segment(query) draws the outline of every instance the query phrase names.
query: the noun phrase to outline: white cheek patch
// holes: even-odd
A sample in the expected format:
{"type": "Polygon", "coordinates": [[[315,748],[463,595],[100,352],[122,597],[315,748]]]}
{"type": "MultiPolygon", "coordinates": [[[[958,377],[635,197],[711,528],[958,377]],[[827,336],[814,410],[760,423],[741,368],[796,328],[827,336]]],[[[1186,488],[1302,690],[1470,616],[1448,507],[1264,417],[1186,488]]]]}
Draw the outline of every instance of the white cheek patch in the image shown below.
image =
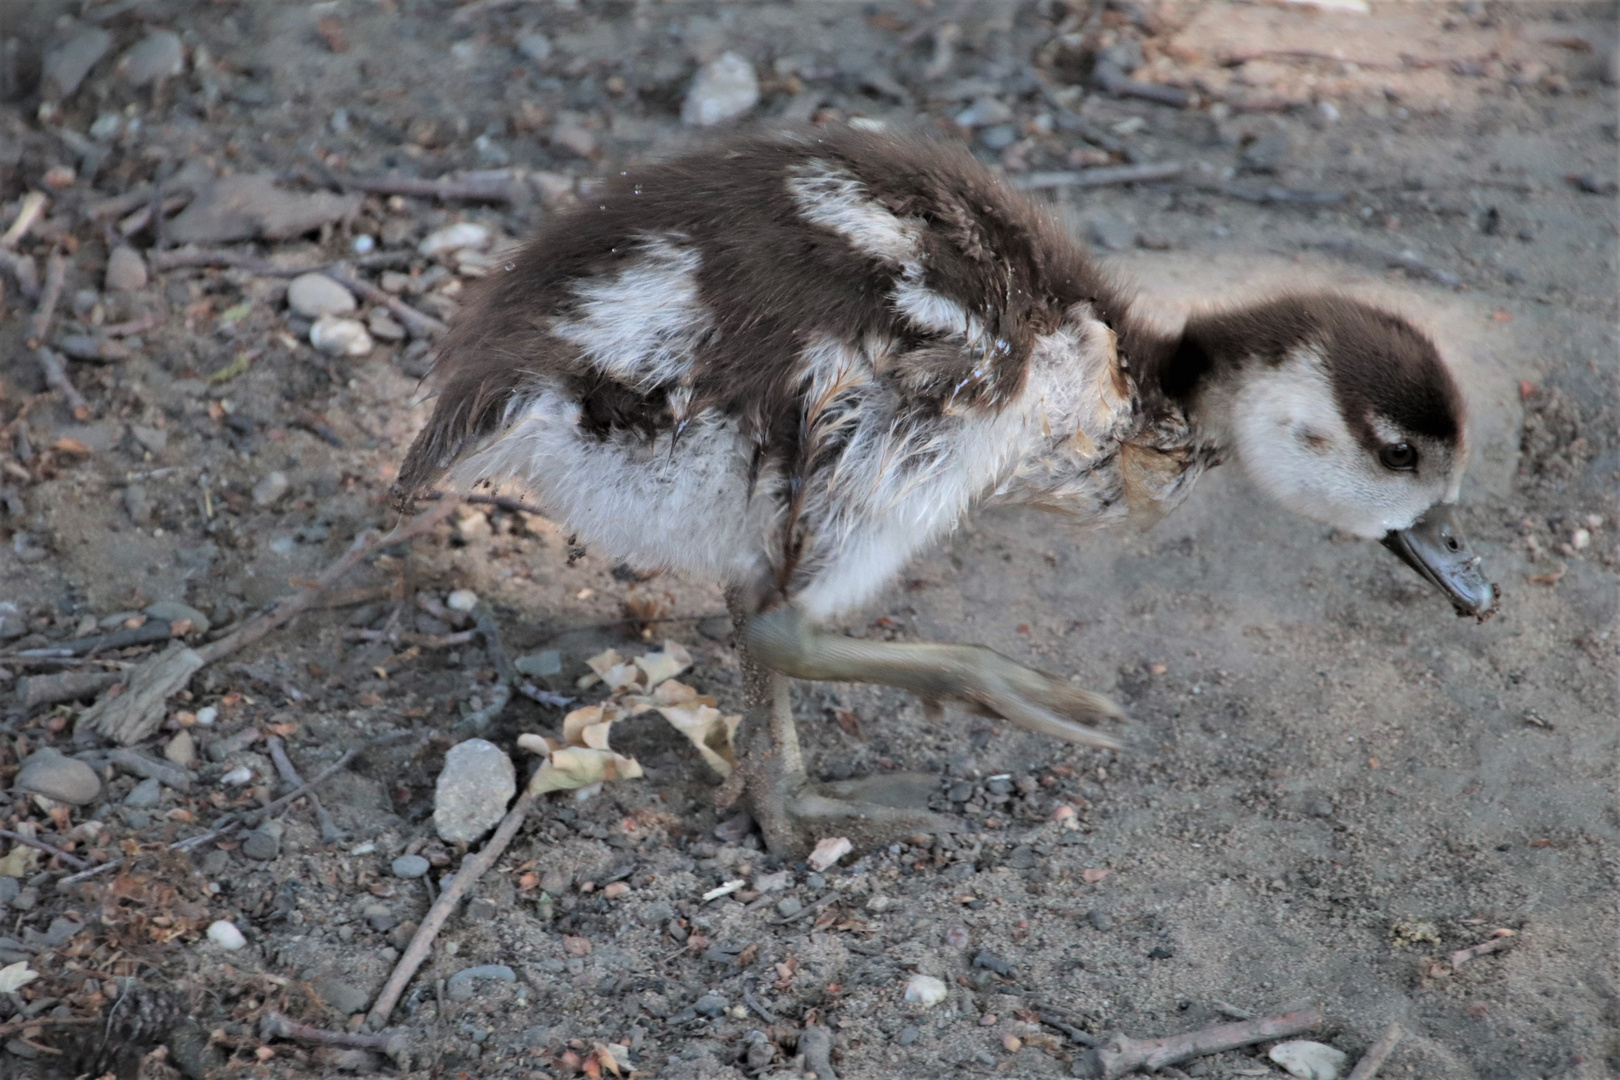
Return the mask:
{"type": "Polygon", "coordinates": [[[1363,537],[1376,538],[1391,530],[1408,527],[1432,504],[1442,499],[1451,477],[1385,470],[1352,434],[1341,412],[1319,352],[1301,348],[1278,367],[1245,367],[1233,401],[1233,430],[1238,453],[1246,472],[1261,488],[1291,510],[1363,537]]]}
{"type": "Polygon", "coordinates": [[[701,348],[713,339],[712,316],[700,299],[697,275],[701,261],[698,252],[667,237],[649,237],[640,244],[641,259],[613,275],[585,280],[574,287],[577,302],[575,315],[554,319],[550,327],[555,336],[578,347],[584,360],[643,393],[661,385],[680,383],[688,378],[701,348]]]}

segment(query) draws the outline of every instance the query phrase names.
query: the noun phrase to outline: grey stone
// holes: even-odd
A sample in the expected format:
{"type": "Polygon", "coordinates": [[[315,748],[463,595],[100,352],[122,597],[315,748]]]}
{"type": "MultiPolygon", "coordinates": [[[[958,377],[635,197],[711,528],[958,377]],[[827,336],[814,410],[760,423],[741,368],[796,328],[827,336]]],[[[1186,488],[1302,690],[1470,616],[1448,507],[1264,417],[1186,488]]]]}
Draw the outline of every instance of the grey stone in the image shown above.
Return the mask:
{"type": "Polygon", "coordinates": [[[124,799],[124,806],[135,809],[147,809],[157,806],[161,798],[162,791],[160,782],[154,777],[150,777],[139,782],[124,799]]]}
{"type": "Polygon", "coordinates": [[[727,52],[700,68],[689,89],[682,108],[682,120],[686,125],[705,127],[718,125],[737,118],[750,111],[758,103],[760,92],[757,76],[751,62],[734,52],[727,52]]]}
{"type": "Polygon", "coordinates": [[[447,980],[446,989],[453,1001],[469,1001],[476,989],[476,983],[481,980],[497,980],[509,983],[515,983],[517,978],[514,970],[508,966],[491,964],[467,968],[457,972],[447,980]]]}
{"type": "Polygon", "coordinates": [[[149,279],[146,264],[141,254],[129,245],[119,245],[110,252],[104,278],[104,286],[109,291],[115,292],[140,290],[146,287],[149,279]]]}
{"type": "Polygon", "coordinates": [[[155,455],[160,455],[167,449],[168,434],[166,429],[137,424],[130,424],[130,430],[131,434],[139,445],[145,450],[155,455]]]}
{"type": "Polygon", "coordinates": [[[494,901],[484,897],[477,897],[470,901],[467,907],[466,916],[469,923],[487,923],[493,921],[499,910],[494,901]]]}
{"type": "Polygon", "coordinates": [[[64,101],[72,97],[95,64],[106,54],[113,44],[113,34],[101,28],[87,28],[75,34],[62,44],[46,53],[42,65],[42,87],[47,98],[64,101]]]}
{"type": "Polygon", "coordinates": [[[296,276],[289,284],[287,294],[288,305],[294,311],[311,319],[316,319],[323,315],[339,315],[354,311],[357,306],[355,298],[349,290],[323,273],[313,272],[296,276]]]}
{"type": "Polygon", "coordinates": [[[203,858],[201,864],[201,869],[204,875],[210,877],[216,877],[224,873],[230,867],[230,856],[228,852],[216,848],[208,852],[203,858]]]}
{"type": "Polygon", "coordinates": [[[101,792],[101,782],[95,771],[87,764],[65,756],[52,748],[43,748],[28,756],[14,780],[14,787],[19,790],[34,793],[71,805],[85,805],[95,800],[101,792]]]}
{"type": "Polygon", "coordinates": [[[499,823],[516,789],[516,772],[511,760],[495,745],[483,739],[469,739],[448,751],[435,788],[434,826],[439,836],[447,842],[472,842],[499,823]]]}
{"type": "Polygon", "coordinates": [[[397,926],[400,921],[396,915],[384,905],[368,905],[365,914],[366,921],[373,931],[386,932],[397,926]]]}
{"type": "Polygon", "coordinates": [[[987,148],[993,151],[1000,151],[1006,149],[1018,140],[1018,130],[1013,124],[1001,124],[982,129],[979,134],[980,142],[987,148]]]}
{"type": "Polygon", "coordinates": [[[11,640],[27,633],[27,621],[18,607],[13,602],[5,601],[0,603],[0,640],[11,640]]]}
{"type": "Polygon", "coordinates": [[[1034,868],[1038,861],[1038,856],[1031,846],[1021,845],[1013,850],[1008,857],[1007,864],[1010,868],[1022,870],[1034,868]]]}
{"type": "Polygon", "coordinates": [[[179,601],[168,600],[155,602],[142,610],[150,619],[172,623],[176,621],[189,620],[192,624],[194,633],[201,634],[207,633],[211,628],[212,624],[208,617],[198,610],[179,601]]]}
{"type": "Polygon", "coordinates": [[[1107,931],[1111,929],[1113,924],[1111,917],[1104,912],[1099,910],[1093,910],[1088,914],[1088,919],[1093,928],[1099,931],[1107,931]]]}
{"type": "Polygon", "coordinates": [[[255,506],[262,508],[270,507],[282,498],[289,489],[290,483],[284,472],[272,471],[264,476],[252,489],[252,498],[255,506]]]}
{"type": "Polygon", "coordinates": [[[117,64],[117,69],[123,78],[133,86],[140,87],[156,81],[181,75],[184,69],[184,50],[180,36],[169,30],[156,30],[126,51],[117,64]]]}
{"type": "Polygon", "coordinates": [[[276,187],[272,174],[241,174],[220,178],[202,185],[190,205],[168,224],[169,235],[176,243],[223,243],[261,237],[268,239],[289,239],[353,216],[361,207],[361,196],[322,192],[304,193],[292,192],[276,187]]]}
{"type": "Polygon", "coordinates": [[[1286,134],[1279,132],[1256,140],[1243,152],[1241,160],[1243,167],[1251,171],[1265,173],[1273,173],[1279,168],[1291,148],[1291,142],[1286,134]]]}
{"type": "Polygon", "coordinates": [[[531,60],[539,64],[544,64],[552,54],[552,42],[545,34],[535,31],[524,35],[516,41],[517,47],[520,52],[531,60]]]}
{"type": "Polygon", "coordinates": [[[776,908],[780,915],[785,918],[789,918],[799,914],[803,909],[802,903],[797,899],[790,896],[778,901],[776,908]]]}
{"type": "Polygon", "coordinates": [[[974,967],[991,971],[998,975],[1005,976],[1010,976],[1013,970],[1011,965],[1005,960],[989,950],[982,950],[975,955],[973,962],[974,967]]]}
{"type": "Polygon", "coordinates": [[[412,854],[398,857],[391,864],[392,873],[397,877],[403,879],[413,879],[425,876],[431,867],[427,858],[412,854]]]}
{"type": "Polygon", "coordinates": [[[378,339],[391,342],[404,340],[406,336],[406,329],[399,323],[382,311],[378,310],[369,314],[366,325],[372,336],[378,339]]]}
{"type": "Polygon", "coordinates": [[[1144,61],[1144,53],[1140,42],[1134,39],[1123,39],[1117,43],[1101,50],[1097,55],[1096,63],[1100,65],[1105,64],[1112,64],[1122,73],[1128,75],[1140,68],[1144,61]]]}
{"type": "Polygon", "coordinates": [[[998,778],[990,780],[986,785],[986,788],[989,793],[996,795],[1009,795],[1013,790],[1013,785],[1010,779],[1003,778],[998,778]]]}
{"type": "Polygon", "coordinates": [[[1138,232],[1134,224],[1115,217],[1100,217],[1091,219],[1087,224],[1087,235],[1092,242],[1107,250],[1123,250],[1131,248],[1135,244],[1138,232]]]}
{"type": "Polygon", "coordinates": [[[18,878],[9,876],[0,876],[0,906],[11,906],[21,892],[21,884],[18,878]]]}
{"type": "Polygon", "coordinates": [[[900,1030],[896,1038],[897,1044],[903,1046],[909,1046],[917,1042],[921,1034],[920,1029],[914,1026],[906,1026],[900,1030]]]}
{"type": "Polygon", "coordinates": [[[125,808],[121,815],[125,824],[130,830],[138,832],[145,830],[151,823],[151,814],[146,811],[125,808]]]}
{"type": "Polygon", "coordinates": [[[1318,817],[1330,817],[1334,812],[1334,807],[1331,801],[1325,798],[1318,798],[1311,801],[1308,807],[1309,813],[1318,817]]]}
{"type": "Polygon", "coordinates": [[[349,1015],[365,1011],[371,997],[365,990],[350,983],[334,978],[323,978],[314,982],[312,987],[315,993],[321,1000],[338,1013],[349,1015]]]}
{"type": "Polygon", "coordinates": [[[947,797],[952,803],[964,803],[971,799],[974,792],[974,785],[967,781],[959,781],[948,790],[947,797]]]}
{"type": "Polygon", "coordinates": [[[718,1017],[723,1013],[727,1005],[726,999],[717,993],[709,992],[698,998],[693,1007],[698,1014],[708,1017],[718,1017]]]}
{"type": "Polygon", "coordinates": [[[260,861],[271,861],[279,856],[281,848],[280,836],[262,827],[248,833],[244,839],[240,850],[245,857],[260,861]]]}
{"type": "Polygon", "coordinates": [[[1011,107],[996,97],[981,96],[954,118],[958,126],[968,128],[983,128],[1009,124],[1013,121],[1015,115],[1011,107]]]}
{"type": "Polygon", "coordinates": [[[551,869],[542,874],[540,884],[541,890],[552,896],[560,896],[569,889],[572,883],[572,876],[568,871],[559,869],[551,869]]]}
{"type": "Polygon", "coordinates": [[[514,662],[514,666],[519,672],[532,678],[543,678],[559,674],[563,671],[560,654],[557,650],[546,650],[519,657],[514,662]]]}
{"type": "Polygon", "coordinates": [[[151,522],[151,510],[146,490],[142,485],[135,484],[125,489],[121,499],[125,511],[132,523],[138,526],[145,526],[151,522]]]}

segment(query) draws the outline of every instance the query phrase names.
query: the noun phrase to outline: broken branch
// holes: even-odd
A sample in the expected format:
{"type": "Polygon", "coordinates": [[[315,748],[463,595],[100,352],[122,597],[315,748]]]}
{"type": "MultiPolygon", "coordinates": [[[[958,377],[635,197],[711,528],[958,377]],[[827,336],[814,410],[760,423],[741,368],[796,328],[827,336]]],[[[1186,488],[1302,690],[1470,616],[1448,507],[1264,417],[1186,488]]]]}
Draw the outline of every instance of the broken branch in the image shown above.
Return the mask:
{"type": "Polygon", "coordinates": [[[1398,1023],[1391,1023],[1377,1042],[1365,1053],[1346,1080],[1371,1080],[1404,1034],[1403,1030],[1398,1023]]]}
{"type": "Polygon", "coordinates": [[[59,250],[52,250],[46,261],[45,282],[38,307],[30,325],[30,334],[27,344],[32,348],[39,348],[46,340],[50,324],[65,284],[66,260],[59,250]]]}
{"type": "Polygon", "coordinates": [[[1167,1038],[1139,1040],[1117,1033],[1109,1038],[1105,1044],[1090,1051],[1081,1059],[1089,1069],[1089,1075],[1112,1080],[1139,1069],[1155,1070],[1194,1058],[1222,1052],[1259,1042],[1296,1035],[1320,1026],[1324,1022],[1320,1009],[1312,1008],[1281,1015],[1216,1026],[1167,1038]]]}

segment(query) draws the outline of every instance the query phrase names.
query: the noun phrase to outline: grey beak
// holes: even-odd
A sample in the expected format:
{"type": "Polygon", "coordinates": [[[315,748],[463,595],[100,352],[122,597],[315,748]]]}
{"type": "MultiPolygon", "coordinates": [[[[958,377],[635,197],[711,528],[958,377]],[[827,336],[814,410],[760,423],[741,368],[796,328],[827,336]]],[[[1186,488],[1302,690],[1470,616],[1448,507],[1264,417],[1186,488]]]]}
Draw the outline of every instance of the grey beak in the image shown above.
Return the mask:
{"type": "Polygon", "coordinates": [[[1447,596],[1460,616],[1471,616],[1483,621],[1495,613],[1500,590],[1486,578],[1480,567],[1480,558],[1471,551],[1469,544],[1452,518],[1452,506],[1442,504],[1434,507],[1408,529],[1390,531],[1381,539],[1383,544],[1447,596]]]}

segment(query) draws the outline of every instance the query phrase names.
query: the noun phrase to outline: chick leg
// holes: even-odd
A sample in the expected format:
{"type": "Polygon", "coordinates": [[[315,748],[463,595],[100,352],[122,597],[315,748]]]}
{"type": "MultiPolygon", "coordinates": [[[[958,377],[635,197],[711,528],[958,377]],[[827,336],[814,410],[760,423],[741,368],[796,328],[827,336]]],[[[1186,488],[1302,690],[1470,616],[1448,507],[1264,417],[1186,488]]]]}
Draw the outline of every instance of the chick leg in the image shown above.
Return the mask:
{"type": "Polygon", "coordinates": [[[728,594],[743,669],[746,709],[735,738],[739,772],[750,809],[773,853],[804,854],[823,836],[847,836],[857,848],[873,847],[914,831],[949,831],[956,822],[927,811],[927,799],[938,786],[933,777],[911,774],[890,774],[836,783],[813,783],[806,776],[791,707],[789,677],[760,663],[747,643],[747,629],[755,617],[737,594],[728,594]]]}
{"type": "Polygon", "coordinates": [[[848,638],[816,627],[796,607],[788,605],[755,615],[747,624],[744,643],[754,659],[772,670],[801,679],[881,683],[910,691],[931,702],[949,701],[981,713],[998,716],[1027,729],[1079,744],[1121,749],[1120,741],[1082,722],[1124,717],[1121,708],[1105,697],[1080,690],[982,646],[883,642],[848,638]]]}

